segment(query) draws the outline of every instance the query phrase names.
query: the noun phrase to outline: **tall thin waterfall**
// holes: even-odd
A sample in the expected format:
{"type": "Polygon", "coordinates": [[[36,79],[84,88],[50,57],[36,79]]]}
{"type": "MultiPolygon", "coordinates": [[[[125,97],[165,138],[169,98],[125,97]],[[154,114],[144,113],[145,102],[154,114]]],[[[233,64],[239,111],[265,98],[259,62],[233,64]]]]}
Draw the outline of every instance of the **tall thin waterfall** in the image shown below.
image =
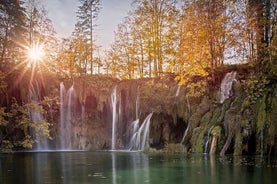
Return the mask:
{"type": "Polygon", "coordinates": [[[141,151],[149,147],[149,137],[151,117],[152,117],[153,113],[150,113],[145,119],[140,127],[138,129],[138,122],[134,123],[134,132],[132,137],[131,138],[129,150],[136,150],[141,151]]]}
{"type": "Polygon", "coordinates": [[[227,73],[223,79],[221,83],[220,92],[220,103],[222,103],[232,95],[232,88],[233,82],[236,80],[236,76],[237,72],[236,71],[232,71],[232,72],[227,73]]]}
{"type": "Polygon", "coordinates": [[[72,133],[72,128],[71,124],[72,118],[72,108],[73,104],[72,101],[74,97],[74,89],[73,85],[70,87],[65,96],[65,87],[63,83],[60,83],[60,149],[65,150],[72,149],[72,143],[71,139],[72,133]]]}
{"type": "Polygon", "coordinates": [[[68,91],[68,95],[67,93],[68,98],[67,113],[67,121],[65,129],[66,130],[66,134],[67,148],[65,149],[72,149],[72,143],[71,139],[72,135],[72,128],[71,124],[72,116],[72,100],[74,93],[74,91],[73,84],[68,91]]]}
{"type": "Polygon", "coordinates": [[[64,100],[65,87],[63,83],[61,81],[60,86],[60,146],[59,144],[60,148],[61,148],[65,147],[65,143],[64,136],[65,132],[63,131],[65,126],[65,99],[64,100]]]}
{"type": "Polygon", "coordinates": [[[204,144],[205,148],[204,149],[204,153],[208,153],[208,146],[211,132],[214,127],[214,125],[211,127],[210,128],[208,131],[207,135],[205,137],[204,144]]]}
{"type": "Polygon", "coordinates": [[[191,120],[190,122],[191,108],[190,103],[188,95],[186,95],[187,107],[187,116],[188,118],[187,119],[188,125],[185,131],[181,141],[180,144],[183,144],[186,137],[189,129],[190,128],[190,124],[191,120]]]}
{"type": "Polygon", "coordinates": [[[111,95],[112,115],[112,142],[111,149],[114,150],[115,150],[116,136],[116,130],[117,114],[117,108],[116,110],[117,102],[117,93],[116,91],[117,87],[115,87],[111,95]]]}
{"type": "Polygon", "coordinates": [[[180,93],[180,90],[181,86],[179,84],[176,92],[175,97],[178,97],[180,93]]]}
{"type": "Polygon", "coordinates": [[[188,123],[188,125],[185,131],[181,141],[180,144],[183,144],[186,137],[189,129],[190,127],[190,123],[188,123]]]}
{"type": "MultiPolygon", "coordinates": [[[[40,92],[37,81],[36,80],[35,87],[32,83],[31,86],[29,95],[30,101],[36,105],[38,105],[41,99],[40,94],[40,92]]],[[[39,134],[44,134],[40,131],[44,131],[42,130],[38,130],[39,132],[36,135],[36,140],[38,140],[37,144],[36,145],[36,150],[40,151],[43,150],[47,150],[49,149],[48,140],[46,137],[40,138],[39,134]]],[[[31,109],[30,110],[30,118],[32,123],[42,123],[43,120],[44,122],[44,118],[40,111],[35,108],[31,109]]]]}

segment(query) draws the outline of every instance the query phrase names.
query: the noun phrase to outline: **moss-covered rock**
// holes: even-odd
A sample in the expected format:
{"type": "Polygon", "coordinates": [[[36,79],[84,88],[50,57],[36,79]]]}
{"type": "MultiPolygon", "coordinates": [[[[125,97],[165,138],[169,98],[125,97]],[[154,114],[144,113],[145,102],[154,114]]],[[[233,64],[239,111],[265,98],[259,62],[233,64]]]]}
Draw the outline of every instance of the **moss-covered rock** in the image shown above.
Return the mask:
{"type": "Polygon", "coordinates": [[[256,122],[257,128],[257,133],[260,133],[267,122],[267,115],[266,108],[266,104],[265,100],[266,98],[265,96],[259,100],[257,104],[257,118],[256,122]]]}
{"type": "Polygon", "coordinates": [[[178,144],[170,143],[172,144],[167,144],[163,150],[163,152],[172,154],[179,153],[185,153],[186,151],[185,147],[183,145],[179,144],[178,144]]]}

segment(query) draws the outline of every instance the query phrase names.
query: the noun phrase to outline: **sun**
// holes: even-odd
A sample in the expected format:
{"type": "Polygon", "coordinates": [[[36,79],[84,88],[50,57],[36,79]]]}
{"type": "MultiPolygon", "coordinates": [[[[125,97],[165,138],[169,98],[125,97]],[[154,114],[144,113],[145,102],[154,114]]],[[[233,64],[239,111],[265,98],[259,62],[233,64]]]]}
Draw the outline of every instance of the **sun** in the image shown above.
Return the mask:
{"type": "Polygon", "coordinates": [[[44,46],[41,44],[35,44],[29,48],[28,48],[27,52],[28,50],[28,56],[29,62],[33,62],[35,63],[43,60],[44,55],[45,57],[44,46]]]}

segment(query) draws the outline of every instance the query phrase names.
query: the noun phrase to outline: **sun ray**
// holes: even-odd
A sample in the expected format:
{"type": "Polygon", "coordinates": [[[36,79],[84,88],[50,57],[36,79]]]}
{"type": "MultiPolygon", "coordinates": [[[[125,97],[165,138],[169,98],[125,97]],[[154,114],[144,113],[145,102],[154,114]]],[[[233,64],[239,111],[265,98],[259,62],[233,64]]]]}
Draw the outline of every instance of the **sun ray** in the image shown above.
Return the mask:
{"type": "Polygon", "coordinates": [[[35,67],[32,67],[31,70],[31,74],[29,84],[29,90],[31,85],[32,85],[35,73],[35,67]]]}
{"type": "Polygon", "coordinates": [[[29,49],[28,47],[28,57],[30,64],[34,64],[34,63],[36,64],[41,61],[42,61],[45,55],[44,48],[43,44],[37,43],[33,44],[29,49]]]}
{"type": "Polygon", "coordinates": [[[16,63],[16,65],[11,68],[4,73],[5,78],[6,77],[16,71],[20,71],[19,75],[16,78],[11,88],[15,88],[22,81],[25,76],[30,79],[29,80],[29,84],[27,85],[31,85],[34,79],[38,77],[43,81],[43,77],[41,72],[40,71],[48,67],[44,62],[45,60],[46,53],[44,50],[44,43],[42,42],[35,42],[32,44],[24,44],[17,42],[16,42],[23,50],[22,59],[20,62],[16,63]]]}

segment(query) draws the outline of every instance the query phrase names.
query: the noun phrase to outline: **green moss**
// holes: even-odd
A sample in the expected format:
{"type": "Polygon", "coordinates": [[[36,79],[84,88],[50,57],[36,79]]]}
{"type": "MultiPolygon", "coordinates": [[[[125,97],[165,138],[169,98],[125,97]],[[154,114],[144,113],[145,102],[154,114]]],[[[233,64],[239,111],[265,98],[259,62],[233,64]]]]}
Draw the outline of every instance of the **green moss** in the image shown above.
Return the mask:
{"type": "Polygon", "coordinates": [[[235,140],[234,151],[234,155],[241,155],[242,153],[242,136],[240,132],[237,132],[235,135],[235,140]]]}
{"type": "Polygon", "coordinates": [[[275,93],[274,95],[271,99],[270,110],[268,113],[268,126],[269,124],[268,131],[268,143],[271,147],[272,146],[275,144],[275,138],[277,134],[277,120],[276,122],[277,116],[277,110],[276,112],[277,106],[277,97],[275,93]]]}
{"type": "Polygon", "coordinates": [[[265,95],[263,98],[258,101],[257,106],[258,110],[257,111],[257,120],[256,124],[257,126],[257,132],[261,132],[261,131],[266,123],[267,119],[266,110],[265,95]]]}
{"type": "Polygon", "coordinates": [[[218,106],[213,112],[213,114],[210,122],[212,123],[210,124],[215,124],[219,119],[221,114],[221,110],[218,106]]]}
{"type": "Polygon", "coordinates": [[[271,90],[272,86],[269,85],[270,81],[267,78],[267,76],[261,75],[252,75],[247,79],[244,87],[244,91],[249,99],[250,104],[255,104],[265,94],[269,91],[271,90]]]}
{"type": "Polygon", "coordinates": [[[3,140],[2,143],[1,147],[0,148],[0,153],[11,153],[13,148],[13,146],[11,142],[7,140],[3,140]]]}
{"type": "Polygon", "coordinates": [[[212,117],[212,112],[210,111],[206,113],[205,114],[201,119],[201,123],[202,123],[206,125],[208,125],[212,117]]]}
{"type": "Polygon", "coordinates": [[[248,119],[245,119],[241,120],[240,125],[241,123],[241,127],[249,127],[249,120],[248,119]]]}
{"type": "Polygon", "coordinates": [[[183,145],[179,144],[167,144],[164,150],[164,152],[169,153],[184,153],[185,151],[185,149],[183,145]]]}
{"type": "Polygon", "coordinates": [[[211,134],[214,136],[220,137],[221,136],[221,132],[222,130],[221,126],[215,126],[212,130],[211,134]]]}
{"type": "Polygon", "coordinates": [[[204,136],[204,132],[201,132],[198,137],[197,140],[195,148],[196,153],[203,153],[204,152],[203,148],[204,142],[203,143],[204,136]]]}
{"type": "Polygon", "coordinates": [[[191,140],[192,148],[192,152],[201,153],[203,153],[203,143],[204,145],[203,140],[205,131],[199,127],[197,129],[196,127],[193,131],[192,137],[191,140]]]}
{"type": "Polygon", "coordinates": [[[162,151],[160,150],[158,150],[154,148],[148,148],[146,149],[142,152],[147,153],[162,153],[162,151]]]}
{"type": "Polygon", "coordinates": [[[249,108],[251,104],[251,101],[249,97],[246,97],[242,102],[241,108],[241,112],[244,112],[244,110],[249,108]]]}
{"type": "Polygon", "coordinates": [[[270,72],[271,76],[276,78],[277,76],[277,65],[276,64],[272,64],[271,66],[270,64],[270,72]]]}
{"type": "Polygon", "coordinates": [[[241,96],[242,94],[242,87],[240,83],[238,82],[234,82],[233,87],[234,91],[236,96],[241,96]]]}

